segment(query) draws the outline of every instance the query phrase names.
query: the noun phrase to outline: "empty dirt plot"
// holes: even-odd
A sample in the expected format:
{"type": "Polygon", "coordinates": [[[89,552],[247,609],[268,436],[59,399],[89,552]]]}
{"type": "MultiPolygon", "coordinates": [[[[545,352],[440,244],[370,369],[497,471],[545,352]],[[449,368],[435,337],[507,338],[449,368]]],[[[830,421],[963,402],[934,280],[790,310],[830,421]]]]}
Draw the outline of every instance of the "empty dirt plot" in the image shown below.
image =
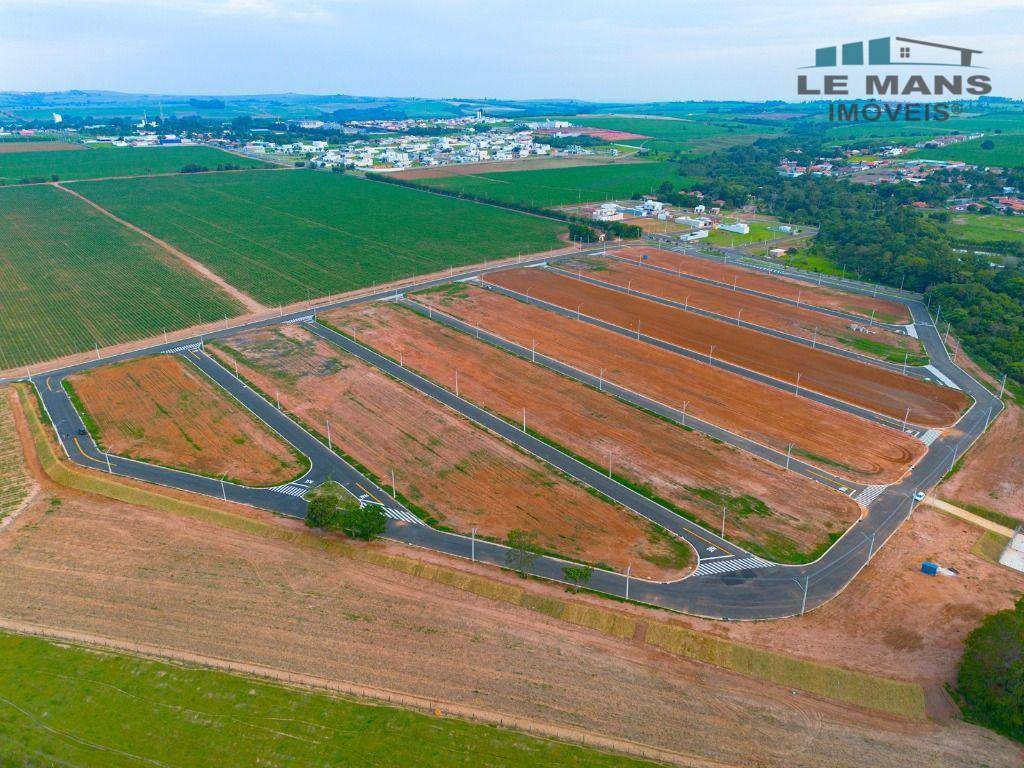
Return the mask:
{"type": "Polygon", "coordinates": [[[1011,517],[1024,523],[1024,463],[1021,459],[1024,442],[1024,409],[1009,403],[1005,410],[970,452],[956,473],[939,488],[939,495],[983,516],[992,517],[991,512],[1011,517]]]}
{"type": "Polygon", "coordinates": [[[643,255],[647,256],[645,263],[679,272],[682,275],[689,275],[713,280],[815,306],[858,314],[870,319],[873,310],[876,321],[903,324],[911,322],[909,311],[904,305],[887,299],[848,293],[784,277],[701,258],[655,248],[630,247],[615,251],[616,256],[641,261],[643,255]]]}
{"type": "Polygon", "coordinates": [[[88,416],[87,423],[97,431],[104,449],[114,454],[206,475],[220,477],[245,485],[266,486],[285,483],[304,473],[309,462],[200,372],[176,356],[160,355],[102,367],[70,377],[69,383],[88,416]]]}
{"type": "Polygon", "coordinates": [[[437,382],[449,386],[458,370],[460,395],[518,424],[525,413],[528,430],[605,469],[610,456],[614,474],[666,503],[679,512],[718,530],[724,506],[728,509],[727,537],[749,549],[778,561],[800,561],[810,558],[859,517],[859,509],[851,499],[795,474],[788,473],[750,455],[654,417],[599,392],[432,321],[404,307],[378,303],[325,313],[320,318],[437,382]]]}
{"type": "Polygon", "coordinates": [[[36,152],[53,152],[83,150],[86,149],[85,145],[74,143],[55,141],[0,141],[0,154],[12,154],[36,152]]]}
{"type": "Polygon", "coordinates": [[[880,367],[776,338],[760,332],[591,284],[546,270],[518,268],[489,273],[485,281],[590,316],[683,347],[699,354],[713,353],[713,357],[794,385],[799,378],[800,387],[898,419],[909,418],[910,423],[931,427],[951,426],[970,401],[963,392],[890,371],[880,367]]]}
{"type": "Polygon", "coordinates": [[[926,451],[923,444],[907,435],[773,388],[625,337],[473,286],[464,285],[446,292],[417,294],[417,298],[530,349],[535,339],[537,352],[558,359],[597,377],[602,370],[606,380],[675,407],[689,406],[686,412],[783,452],[793,443],[793,455],[851,480],[872,483],[893,482],[926,451]]]}
{"type": "Polygon", "coordinates": [[[631,559],[634,573],[656,578],[680,577],[690,557],[688,544],[555,473],[548,467],[404,385],[297,327],[253,331],[230,339],[230,347],[217,347],[217,354],[236,360],[242,373],[273,397],[279,392],[281,406],[321,433],[330,419],[333,443],[387,485],[394,470],[397,490],[409,506],[451,528],[467,533],[475,526],[480,535],[502,539],[515,528],[537,531],[541,547],[570,557],[624,570],[631,559]]]}
{"type": "Polygon", "coordinates": [[[871,327],[848,319],[737,291],[730,288],[692,280],[612,259],[589,256],[581,256],[570,260],[557,262],[556,266],[584,276],[677,302],[696,309],[715,313],[727,318],[733,318],[803,338],[814,343],[846,348],[869,356],[902,364],[905,360],[910,365],[925,364],[927,360],[919,340],[880,326],[871,327]]]}

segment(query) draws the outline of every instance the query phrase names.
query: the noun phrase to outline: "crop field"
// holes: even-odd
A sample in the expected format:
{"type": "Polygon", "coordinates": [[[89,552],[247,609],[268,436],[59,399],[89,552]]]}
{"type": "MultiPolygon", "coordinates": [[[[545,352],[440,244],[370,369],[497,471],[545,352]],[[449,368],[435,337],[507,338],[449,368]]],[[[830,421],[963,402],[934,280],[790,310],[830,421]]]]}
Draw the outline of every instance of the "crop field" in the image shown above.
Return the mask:
{"type": "Polygon", "coordinates": [[[36,152],[86,151],[86,146],[82,144],[57,141],[22,141],[0,140],[0,154],[10,154],[36,152]]]}
{"type": "Polygon", "coordinates": [[[116,344],[239,314],[241,306],[143,237],[124,228],[66,192],[48,185],[0,190],[0,308],[0,371],[107,345],[116,344]]]}
{"type": "Polygon", "coordinates": [[[702,122],[686,119],[627,117],[598,117],[582,116],[571,118],[572,123],[580,125],[639,134],[651,138],[640,140],[629,140],[629,144],[639,144],[659,152],[670,152],[678,150],[685,152],[707,152],[738,144],[751,143],[760,136],[771,135],[777,130],[770,126],[749,126],[702,122]]]}
{"type": "Polygon", "coordinates": [[[762,297],[734,291],[727,287],[687,279],[613,259],[589,256],[582,256],[557,263],[563,269],[622,287],[628,288],[730,318],[740,317],[744,321],[804,338],[810,341],[845,348],[878,358],[903,363],[906,357],[908,364],[925,364],[927,359],[920,341],[880,326],[870,327],[871,333],[858,330],[852,326],[868,327],[842,318],[762,297]]]}
{"type": "Polygon", "coordinates": [[[794,384],[798,378],[803,388],[898,419],[904,419],[908,407],[910,423],[931,427],[950,426],[971,402],[963,392],[818,349],[809,348],[753,330],[591,284],[544,269],[518,268],[489,273],[484,279],[489,284],[500,286],[561,307],[600,319],[624,329],[640,331],[655,338],[706,356],[712,348],[715,358],[767,375],[779,381],[794,384]]]}
{"type": "Polygon", "coordinates": [[[247,485],[266,486],[286,483],[305,472],[309,463],[237,402],[179,356],[160,355],[97,368],[68,378],[87,416],[86,423],[96,430],[97,441],[104,450],[111,453],[247,485]]]}
{"type": "Polygon", "coordinates": [[[689,180],[678,175],[676,166],[666,162],[638,162],[609,165],[595,165],[525,171],[495,172],[476,175],[456,175],[420,180],[433,187],[464,193],[497,201],[549,208],[588,202],[627,198],[636,193],[646,194],[654,191],[666,180],[679,188],[689,180]]]}
{"type": "Polygon", "coordinates": [[[536,340],[536,351],[594,375],[603,370],[605,380],[678,408],[687,402],[687,413],[784,452],[793,444],[793,455],[851,480],[873,483],[893,482],[924,453],[924,445],[909,436],[837,410],[629,338],[469,285],[460,293],[417,293],[417,298],[529,349],[536,340]]]}
{"type": "Polygon", "coordinates": [[[911,321],[908,309],[900,303],[879,297],[847,293],[822,286],[811,285],[779,275],[772,275],[721,263],[717,263],[705,258],[690,256],[655,248],[624,248],[616,251],[617,256],[640,261],[643,256],[647,257],[646,263],[675,271],[682,276],[689,275],[713,280],[824,308],[838,310],[861,315],[868,319],[874,314],[874,318],[880,322],[905,324],[911,321]]]}
{"type": "Polygon", "coordinates": [[[907,157],[914,159],[957,160],[984,167],[991,166],[1009,168],[1024,167],[1024,133],[1011,133],[999,134],[989,133],[980,138],[949,145],[941,148],[916,150],[907,157]],[[994,146],[988,150],[981,145],[990,141],[994,146]]]}
{"type": "Polygon", "coordinates": [[[266,392],[280,395],[281,406],[321,433],[330,419],[333,442],[387,486],[394,470],[399,499],[441,525],[467,534],[475,526],[481,535],[503,540],[513,528],[537,531],[539,547],[567,556],[623,571],[632,559],[635,572],[658,578],[680,576],[692,552],[684,542],[554,472],[546,465],[493,436],[440,405],[302,329],[295,326],[249,332],[230,339],[230,346],[217,345],[214,349],[223,359],[237,361],[241,373],[266,392]]]}
{"type": "Polygon", "coordinates": [[[0,520],[19,508],[28,495],[30,483],[14,421],[9,398],[10,390],[7,386],[0,389],[0,520]]]}
{"type": "Polygon", "coordinates": [[[0,696],[6,704],[0,717],[0,762],[6,765],[59,765],[80,768],[123,768],[145,764],[160,766],[314,765],[435,766],[642,766],[648,763],[458,720],[448,719],[287,687],[224,672],[172,664],[5,633],[0,636],[0,650],[6,662],[0,672],[0,696]]]}
{"type": "Polygon", "coordinates": [[[288,303],[476,262],[557,248],[566,225],[558,222],[344,175],[309,171],[192,175],[76,184],[75,189],[121,217],[164,240],[203,263],[234,286],[267,305],[288,303]]]}
{"type": "MultiPolygon", "coordinates": [[[[859,509],[851,499],[736,449],[657,418],[627,404],[396,305],[379,303],[326,312],[320,318],[438,383],[450,384],[456,369],[460,372],[460,395],[519,425],[525,410],[528,431],[605,470],[611,457],[614,476],[685,515],[717,530],[723,505],[730,510],[726,536],[755,552],[782,561],[807,560],[859,517],[859,509]]],[[[464,290],[459,286],[443,288],[443,292],[464,290]]]]}
{"type": "Polygon", "coordinates": [[[180,172],[183,167],[192,164],[215,170],[218,164],[228,164],[245,168],[269,167],[266,163],[237,156],[211,147],[199,146],[169,146],[142,148],[89,148],[82,151],[58,151],[8,152],[0,153],[0,185],[57,180],[90,179],[106,177],[180,172]]]}

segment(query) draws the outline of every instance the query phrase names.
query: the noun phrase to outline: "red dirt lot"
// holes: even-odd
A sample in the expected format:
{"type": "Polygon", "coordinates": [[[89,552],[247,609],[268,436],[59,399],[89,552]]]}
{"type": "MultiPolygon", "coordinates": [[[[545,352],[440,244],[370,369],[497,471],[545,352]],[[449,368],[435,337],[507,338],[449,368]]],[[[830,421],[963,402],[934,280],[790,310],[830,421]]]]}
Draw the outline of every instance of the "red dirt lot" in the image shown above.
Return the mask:
{"type": "Polygon", "coordinates": [[[536,339],[537,351],[595,375],[603,370],[606,380],[679,408],[687,401],[688,413],[784,452],[792,442],[795,455],[827,470],[860,482],[881,483],[896,481],[925,452],[925,445],[902,433],[681,356],[505,297],[477,287],[461,284],[456,289],[417,294],[417,298],[528,348],[536,339]]]}
{"type": "Polygon", "coordinates": [[[640,261],[643,254],[648,256],[646,263],[665,268],[680,271],[682,275],[690,275],[715,280],[731,285],[736,281],[737,286],[825,308],[860,314],[868,318],[874,309],[877,321],[904,324],[911,322],[911,318],[906,307],[898,302],[864,295],[847,293],[822,286],[817,286],[777,275],[771,275],[747,268],[719,263],[704,258],[684,255],[656,248],[640,247],[630,247],[614,251],[616,256],[640,261]]]}
{"type": "Polygon", "coordinates": [[[333,442],[387,484],[394,469],[399,493],[444,524],[465,533],[477,526],[480,535],[504,539],[515,528],[538,531],[540,546],[567,556],[624,570],[631,559],[634,573],[663,580],[681,577],[692,551],[684,542],[626,510],[599,497],[442,406],[300,328],[289,326],[247,332],[213,347],[219,357],[238,361],[240,372],[268,394],[280,393],[281,406],[323,433],[329,419],[333,442]]]}
{"type": "Polygon", "coordinates": [[[266,486],[284,483],[304,473],[305,467],[291,447],[197,370],[176,356],[160,355],[97,368],[68,378],[89,414],[98,425],[105,450],[115,454],[207,475],[222,476],[241,484],[266,486]]]}
{"type": "Polygon", "coordinates": [[[640,139],[651,138],[644,135],[623,131],[590,127],[575,126],[567,129],[542,129],[534,132],[541,135],[555,135],[560,133],[574,135],[585,135],[601,139],[610,142],[632,139],[640,139]]]}
{"type": "Polygon", "coordinates": [[[520,268],[488,273],[484,281],[575,311],[579,307],[582,313],[628,329],[636,329],[640,322],[640,332],[705,355],[714,346],[714,357],[792,384],[799,378],[801,387],[898,419],[903,419],[909,406],[909,422],[928,427],[945,427],[954,423],[970,402],[963,392],[900,374],[872,365],[772,337],[763,333],[667,306],[639,297],[629,296],[542,269],[520,268]]]}
{"type": "Polygon", "coordinates": [[[792,552],[806,554],[829,543],[829,534],[841,532],[859,518],[860,508],[849,498],[729,446],[665,422],[617,400],[393,304],[374,303],[326,313],[320,316],[356,338],[437,382],[447,385],[459,370],[460,395],[519,424],[525,407],[529,428],[599,466],[606,466],[610,454],[614,472],[674,503],[717,531],[720,524],[722,505],[732,500],[726,535],[739,544],[778,558],[792,552]],[[752,512],[742,501],[763,501],[762,513],[752,512]]]}
{"type": "Polygon", "coordinates": [[[631,286],[638,291],[732,318],[740,312],[743,321],[829,345],[846,348],[868,356],[876,356],[866,350],[858,350],[852,342],[859,339],[879,342],[905,350],[912,356],[923,353],[921,342],[906,335],[875,325],[868,334],[851,328],[860,324],[835,316],[740,292],[728,288],[691,280],[607,258],[582,256],[559,264],[564,269],[575,272],[579,270],[586,276],[624,287],[631,286]]]}
{"type": "Polygon", "coordinates": [[[939,488],[939,495],[962,506],[977,507],[1005,514],[1024,522],[1024,463],[1021,459],[1024,448],[1024,410],[1009,403],[989,430],[970,451],[961,469],[939,488]]]}

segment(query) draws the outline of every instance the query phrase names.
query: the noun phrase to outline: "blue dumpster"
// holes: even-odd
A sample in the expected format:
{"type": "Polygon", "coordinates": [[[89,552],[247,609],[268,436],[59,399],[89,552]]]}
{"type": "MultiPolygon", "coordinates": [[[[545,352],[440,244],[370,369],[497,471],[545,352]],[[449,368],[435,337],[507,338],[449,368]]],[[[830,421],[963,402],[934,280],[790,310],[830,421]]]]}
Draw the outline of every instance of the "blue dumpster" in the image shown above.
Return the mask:
{"type": "Polygon", "coordinates": [[[938,570],[939,566],[935,563],[927,561],[923,561],[921,565],[921,572],[928,575],[937,575],[938,570]]]}

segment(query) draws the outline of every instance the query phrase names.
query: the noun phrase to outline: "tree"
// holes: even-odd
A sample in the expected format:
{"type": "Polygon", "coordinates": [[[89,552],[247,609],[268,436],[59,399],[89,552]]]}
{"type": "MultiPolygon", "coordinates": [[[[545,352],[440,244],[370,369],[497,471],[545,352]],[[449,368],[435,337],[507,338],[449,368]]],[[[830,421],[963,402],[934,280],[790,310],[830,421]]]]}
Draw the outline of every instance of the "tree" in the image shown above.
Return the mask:
{"type": "Polygon", "coordinates": [[[381,535],[386,527],[386,518],[380,508],[375,506],[363,506],[339,484],[333,481],[328,481],[312,491],[308,498],[306,525],[313,528],[332,531],[339,531],[350,537],[369,541],[381,535]]]}
{"type": "Polygon", "coordinates": [[[1024,741],[1024,597],[1020,597],[1013,609],[1001,611],[989,616],[968,635],[957,681],[958,691],[965,704],[965,712],[974,720],[1019,741],[1024,741]]]}
{"type": "Polygon", "coordinates": [[[995,143],[990,139],[986,139],[980,143],[981,149],[987,150],[991,150],[995,148],[995,143]]]}
{"type": "Polygon", "coordinates": [[[562,570],[565,579],[573,583],[574,588],[574,592],[578,592],[581,585],[585,585],[589,583],[593,570],[592,566],[580,565],[574,566],[564,566],[562,570]]]}
{"type": "Polygon", "coordinates": [[[518,573],[521,577],[525,578],[529,569],[537,558],[537,533],[520,529],[513,529],[508,532],[507,543],[509,549],[506,559],[507,565],[518,573]]]}
{"type": "Polygon", "coordinates": [[[380,507],[367,505],[362,507],[357,506],[342,510],[340,526],[341,530],[350,537],[368,541],[375,539],[385,532],[387,519],[380,507]]]}
{"type": "Polygon", "coordinates": [[[572,223],[569,226],[569,236],[572,241],[590,243],[598,241],[597,233],[593,228],[583,225],[572,223]]]}

